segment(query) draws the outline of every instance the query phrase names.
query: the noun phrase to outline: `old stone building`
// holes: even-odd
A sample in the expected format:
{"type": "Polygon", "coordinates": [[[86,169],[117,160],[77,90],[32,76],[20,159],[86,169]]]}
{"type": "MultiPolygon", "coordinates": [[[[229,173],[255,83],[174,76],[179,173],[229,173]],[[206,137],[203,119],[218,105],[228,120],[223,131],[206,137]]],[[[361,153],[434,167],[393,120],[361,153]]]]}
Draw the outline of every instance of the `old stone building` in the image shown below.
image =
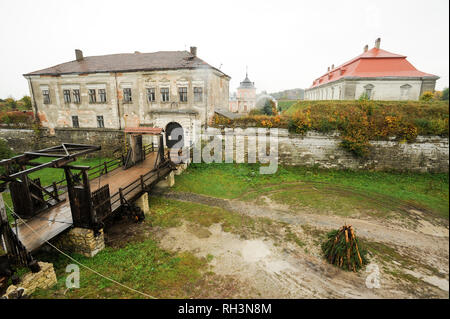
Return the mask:
{"type": "Polygon", "coordinates": [[[229,76],[198,58],[196,46],[189,51],[163,51],[151,53],[114,54],[108,55],[84,57],[80,50],[76,50],[76,60],[23,75],[28,81],[35,112],[43,126],[52,131],[59,128],[113,129],[122,130],[126,127],[151,126],[166,128],[182,127],[187,141],[195,120],[199,121],[203,126],[208,125],[214,115],[215,108],[226,108],[229,100],[229,76]]]}
{"type": "Polygon", "coordinates": [[[244,81],[240,82],[240,86],[237,89],[237,94],[231,97],[229,103],[229,111],[236,113],[247,113],[256,107],[256,87],[254,86],[254,82],[251,82],[248,77],[248,73],[247,72],[244,81]]]}
{"type": "Polygon", "coordinates": [[[312,86],[305,91],[305,100],[349,100],[358,99],[364,97],[375,100],[418,100],[421,95],[426,91],[434,91],[436,80],[440,78],[434,75],[422,72],[418,70],[410,63],[406,60],[406,56],[391,53],[380,48],[380,37],[375,42],[375,47],[369,50],[367,44],[364,48],[364,52],[360,55],[349,61],[337,67],[331,66],[325,74],[313,81],[312,86]]]}

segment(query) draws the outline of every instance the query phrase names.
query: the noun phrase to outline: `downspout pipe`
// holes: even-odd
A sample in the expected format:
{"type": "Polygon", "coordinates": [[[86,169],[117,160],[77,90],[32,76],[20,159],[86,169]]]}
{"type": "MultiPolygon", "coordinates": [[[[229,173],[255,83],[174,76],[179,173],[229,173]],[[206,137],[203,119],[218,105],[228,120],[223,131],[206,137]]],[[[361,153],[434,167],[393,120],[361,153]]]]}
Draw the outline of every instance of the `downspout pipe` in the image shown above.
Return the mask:
{"type": "Polygon", "coordinates": [[[116,94],[117,106],[117,110],[119,125],[119,130],[121,130],[121,121],[120,108],[119,97],[117,81],[117,72],[114,72],[115,80],[115,88],[116,94]]]}

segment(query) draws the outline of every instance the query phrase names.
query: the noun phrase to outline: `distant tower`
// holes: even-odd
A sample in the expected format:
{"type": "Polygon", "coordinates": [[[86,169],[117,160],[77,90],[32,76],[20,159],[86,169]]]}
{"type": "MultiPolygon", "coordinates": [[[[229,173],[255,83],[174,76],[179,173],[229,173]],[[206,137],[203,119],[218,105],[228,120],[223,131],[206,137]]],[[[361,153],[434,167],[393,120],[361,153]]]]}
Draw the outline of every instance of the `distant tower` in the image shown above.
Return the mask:
{"type": "Polygon", "coordinates": [[[248,70],[246,66],[246,75],[245,79],[241,82],[239,88],[238,86],[237,90],[238,110],[236,110],[240,113],[247,113],[255,108],[256,96],[256,87],[254,86],[254,82],[251,82],[248,77],[248,70]]]}

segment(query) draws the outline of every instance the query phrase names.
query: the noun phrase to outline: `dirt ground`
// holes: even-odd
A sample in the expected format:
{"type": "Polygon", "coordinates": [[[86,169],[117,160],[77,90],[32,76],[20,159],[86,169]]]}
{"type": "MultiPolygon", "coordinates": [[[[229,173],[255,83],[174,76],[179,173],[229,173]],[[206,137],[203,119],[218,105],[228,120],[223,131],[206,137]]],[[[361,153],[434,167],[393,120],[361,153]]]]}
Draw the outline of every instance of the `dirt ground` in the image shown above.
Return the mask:
{"type": "Polygon", "coordinates": [[[245,201],[220,199],[191,193],[165,192],[158,195],[171,199],[199,203],[211,206],[219,207],[253,217],[263,217],[288,225],[290,229],[305,245],[298,245],[290,241],[280,241],[266,235],[248,237],[224,231],[219,223],[206,228],[186,221],[180,226],[163,230],[159,232],[160,243],[163,248],[176,251],[190,251],[201,257],[210,257],[211,271],[218,275],[233,278],[242,289],[236,292],[236,297],[259,298],[449,298],[449,235],[448,222],[424,218],[424,213],[408,206],[407,208],[413,222],[400,220],[384,220],[370,217],[352,218],[318,214],[306,209],[295,208],[272,202],[269,197],[262,196],[262,201],[245,201]],[[369,255],[370,263],[364,270],[358,273],[343,271],[329,264],[323,259],[320,249],[320,236],[332,229],[336,229],[344,224],[352,224],[357,231],[357,236],[376,248],[377,252],[369,255]],[[375,284],[374,278],[378,279],[379,286],[375,284]]]}
{"type": "Polygon", "coordinates": [[[259,233],[239,233],[224,230],[219,222],[206,227],[183,219],[180,226],[167,228],[152,227],[151,222],[131,225],[126,220],[116,223],[105,232],[106,245],[114,247],[120,247],[131,241],[141,240],[150,237],[158,240],[161,247],[171,251],[188,251],[201,258],[206,258],[209,262],[202,282],[192,289],[191,298],[449,298],[449,231],[448,220],[436,217],[430,217],[429,213],[411,205],[404,205],[399,208],[399,217],[407,214],[407,218],[379,218],[365,214],[346,216],[318,213],[313,209],[294,207],[276,202],[266,193],[251,201],[221,199],[192,193],[166,191],[151,195],[167,199],[221,208],[257,220],[263,218],[270,221],[259,233]],[[330,230],[338,228],[345,224],[353,225],[357,235],[367,247],[370,264],[358,273],[344,271],[327,263],[323,258],[320,246],[325,234],[330,230]],[[288,235],[293,236],[297,241],[285,240],[288,235]]]}

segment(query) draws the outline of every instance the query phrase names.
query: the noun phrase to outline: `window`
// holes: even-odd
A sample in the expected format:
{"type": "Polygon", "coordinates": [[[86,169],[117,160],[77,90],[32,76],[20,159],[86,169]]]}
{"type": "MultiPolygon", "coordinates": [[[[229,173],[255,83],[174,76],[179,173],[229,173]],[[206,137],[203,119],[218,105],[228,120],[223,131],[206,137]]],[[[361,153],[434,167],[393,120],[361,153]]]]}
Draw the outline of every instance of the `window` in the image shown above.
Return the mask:
{"type": "Polygon", "coordinates": [[[194,87],[194,102],[203,102],[203,88],[199,87],[194,87]]]}
{"type": "Polygon", "coordinates": [[[49,90],[47,88],[46,90],[42,90],[43,99],[43,103],[45,104],[49,104],[51,103],[50,98],[49,90]]]}
{"type": "Polygon", "coordinates": [[[155,89],[153,88],[148,88],[147,90],[147,94],[148,102],[155,102],[155,89]]]}
{"type": "Polygon", "coordinates": [[[72,122],[73,128],[79,128],[79,121],[78,116],[72,116],[72,122]]]}
{"type": "Polygon", "coordinates": [[[73,92],[73,97],[74,103],[79,104],[81,100],[80,97],[80,93],[79,89],[74,89],[73,92]]]}
{"type": "Polygon", "coordinates": [[[102,115],[101,116],[97,116],[97,127],[100,128],[104,128],[104,119],[102,115]]]}
{"type": "Polygon", "coordinates": [[[164,102],[169,102],[169,88],[161,88],[161,101],[164,102]]]}
{"type": "Polygon", "coordinates": [[[187,102],[187,87],[180,87],[179,90],[179,101],[182,102],[187,102]]]}
{"type": "Polygon", "coordinates": [[[104,89],[99,89],[99,95],[100,103],[106,103],[106,90],[104,89]]]}
{"type": "Polygon", "coordinates": [[[374,86],[375,85],[369,84],[368,84],[364,86],[365,91],[364,92],[364,93],[368,100],[372,99],[372,93],[374,86]]]}
{"type": "Polygon", "coordinates": [[[70,90],[66,89],[64,91],[63,89],[64,102],[66,103],[70,103],[71,101],[71,99],[70,90]]]}
{"type": "Polygon", "coordinates": [[[96,103],[96,93],[95,89],[89,89],[89,103],[96,103]]]}
{"type": "Polygon", "coordinates": [[[409,96],[410,90],[412,86],[408,84],[407,84],[400,86],[401,99],[404,100],[408,100],[409,98],[409,96]]]}
{"type": "Polygon", "coordinates": [[[132,99],[131,88],[124,88],[123,91],[123,101],[127,103],[132,102],[132,99]]]}

